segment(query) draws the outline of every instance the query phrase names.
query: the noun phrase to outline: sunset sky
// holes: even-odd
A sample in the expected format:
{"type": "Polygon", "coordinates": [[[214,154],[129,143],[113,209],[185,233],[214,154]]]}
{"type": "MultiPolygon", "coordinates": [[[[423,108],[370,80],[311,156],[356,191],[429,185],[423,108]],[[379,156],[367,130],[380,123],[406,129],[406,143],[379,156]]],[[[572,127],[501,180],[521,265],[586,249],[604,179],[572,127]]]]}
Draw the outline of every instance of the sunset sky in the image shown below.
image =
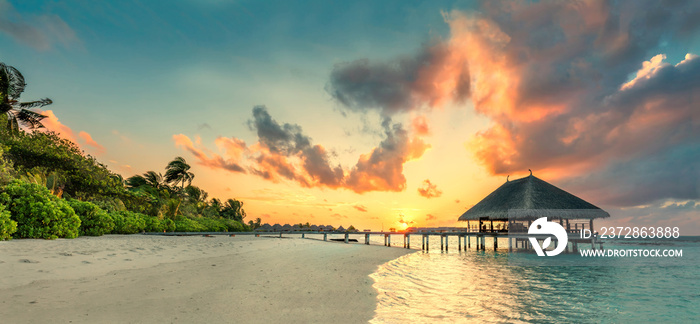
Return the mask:
{"type": "Polygon", "coordinates": [[[0,0],[0,62],[19,68],[28,83],[23,99],[51,98],[55,104],[45,107],[45,126],[69,139],[126,178],[150,170],[162,172],[169,161],[181,155],[193,166],[194,183],[215,197],[241,199],[249,218],[275,224],[302,222],[376,230],[409,226],[457,226],[461,214],[507,180],[527,176],[529,172],[608,211],[612,217],[598,224],[621,226],[679,226],[683,235],[700,235],[700,56],[700,1],[562,1],[558,2],[388,1],[247,1],[228,0],[16,1],[0,0]]]}

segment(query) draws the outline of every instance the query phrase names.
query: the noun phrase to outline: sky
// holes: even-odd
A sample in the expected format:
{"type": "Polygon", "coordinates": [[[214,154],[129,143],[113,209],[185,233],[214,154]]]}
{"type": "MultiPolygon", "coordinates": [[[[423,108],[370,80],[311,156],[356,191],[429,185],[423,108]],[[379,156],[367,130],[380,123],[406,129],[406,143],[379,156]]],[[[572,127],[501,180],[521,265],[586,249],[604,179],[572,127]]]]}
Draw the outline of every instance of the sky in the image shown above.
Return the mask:
{"type": "Polygon", "coordinates": [[[28,83],[23,99],[51,98],[55,104],[44,107],[45,127],[70,139],[124,178],[151,170],[161,172],[176,155],[186,158],[196,175],[193,183],[218,198],[242,200],[249,219],[260,217],[264,223],[304,223],[372,229],[448,226],[464,226],[456,218],[506,181],[533,174],[608,211],[612,217],[596,222],[596,226],[678,226],[682,235],[700,235],[700,3],[696,1],[262,1],[228,0],[0,1],[0,61],[20,69],[28,83]]]}

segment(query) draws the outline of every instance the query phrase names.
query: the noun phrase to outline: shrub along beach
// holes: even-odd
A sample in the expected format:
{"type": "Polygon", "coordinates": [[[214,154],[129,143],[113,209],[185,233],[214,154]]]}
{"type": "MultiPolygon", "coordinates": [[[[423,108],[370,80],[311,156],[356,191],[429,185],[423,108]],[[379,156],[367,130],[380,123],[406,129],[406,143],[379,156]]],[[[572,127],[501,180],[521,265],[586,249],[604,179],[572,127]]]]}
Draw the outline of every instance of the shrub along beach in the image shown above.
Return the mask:
{"type": "Polygon", "coordinates": [[[84,154],[75,143],[60,137],[57,133],[43,130],[41,122],[46,116],[32,110],[53,103],[50,99],[22,102],[19,97],[25,87],[24,77],[13,67],[0,63],[0,190],[0,240],[15,238],[37,238],[50,239],[109,234],[125,234],[172,231],[185,232],[233,232],[250,230],[260,226],[260,219],[243,223],[246,216],[241,200],[229,199],[224,202],[214,198],[208,200],[207,192],[191,184],[195,176],[184,158],[177,157],[167,164],[163,173],[151,171],[124,179],[91,156],[84,154]]]}

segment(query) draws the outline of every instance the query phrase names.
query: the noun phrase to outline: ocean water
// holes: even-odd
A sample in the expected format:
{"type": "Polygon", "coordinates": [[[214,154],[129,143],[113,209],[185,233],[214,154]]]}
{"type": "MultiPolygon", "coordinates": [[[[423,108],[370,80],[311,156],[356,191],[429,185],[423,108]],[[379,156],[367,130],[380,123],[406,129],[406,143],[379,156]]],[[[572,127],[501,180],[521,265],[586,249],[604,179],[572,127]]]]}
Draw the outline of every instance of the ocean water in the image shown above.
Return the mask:
{"type": "MultiPolygon", "coordinates": [[[[441,252],[439,238],[431,239],[431,251],[410,254],[382,265],[372,276],[378,295],[378,305],[373,323],[633,323],[700,323],[700,237],[683,237],[670,240],[606,240],[605,249],[681,249],[683,257],[661,258],[636,258],[628,257],[596,258],[595,263],[576,254],[560,255],[552,258],[560,258],[563,262],[538,266],[535,252],[516,252],[512,254],[504,250],[475,251],[473,240],[471,250],[458,252],[456,239],[450,242],[450,253],[441,252]],[[532,262],[523,264],[523,258],[532,262]]],[[[397,234],[392,245],[403,245],[402,238],[397,234]]],[[[416,235],[417,241],[412,239],[412,248],[420,248],[420,238],[416,235]]],[[[373,239],[371,244],[383,244],[383,241],[373,239]]],[[[493,245],[487,241],[487,247],[493,245]]]]}

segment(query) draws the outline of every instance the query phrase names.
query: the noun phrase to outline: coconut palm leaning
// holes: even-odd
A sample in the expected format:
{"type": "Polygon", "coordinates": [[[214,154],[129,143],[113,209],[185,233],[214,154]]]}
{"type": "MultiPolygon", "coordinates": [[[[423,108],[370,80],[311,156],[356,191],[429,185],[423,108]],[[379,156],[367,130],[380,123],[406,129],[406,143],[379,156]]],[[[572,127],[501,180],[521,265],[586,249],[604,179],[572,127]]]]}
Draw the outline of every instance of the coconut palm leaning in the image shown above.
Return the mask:
{"type": "Polygon", "coordinates": [[[48,117],[29,109],[41,107],[52,104],[52,100],[47,98],[41,99],[37,101],[24,102],[20,102],[19,98],[26,86],[23,75],[15,68],[0,62],[0,114],[6,115],[8,122],[8,128],[11,133],[18,133],[20,125],[30,129],[43,128],[41,120],[48,117]]]}
{"type": "Polygon", "coordinates": [[[172,183],[175,187],[179,182],[181,185],[181,189],[184,189],[186,182],[189,186],[194,178],[194,174],[189,171],[191,167],[186,162],[184,158],[180,157],[177,157],[167,165],[165,174],[164,179],[167,183],[172,183]]]}
{"type": "Polygon", "coordinates": [[[180,198],[177,205],[175,208],[174,216],[178,214],[181,203],[184,198],[184,193],[185,183],[191,186],[191,183],[194,178],[194,174],[189,171],[191,167],[186,162],[184,158],[180,157],[177,157],[169,163],[166,167],[166,171],[164,176],[164,180],[168,183],[172,183],[175,188],[179,182],[181,185],[179,192],[180,198]]]}

